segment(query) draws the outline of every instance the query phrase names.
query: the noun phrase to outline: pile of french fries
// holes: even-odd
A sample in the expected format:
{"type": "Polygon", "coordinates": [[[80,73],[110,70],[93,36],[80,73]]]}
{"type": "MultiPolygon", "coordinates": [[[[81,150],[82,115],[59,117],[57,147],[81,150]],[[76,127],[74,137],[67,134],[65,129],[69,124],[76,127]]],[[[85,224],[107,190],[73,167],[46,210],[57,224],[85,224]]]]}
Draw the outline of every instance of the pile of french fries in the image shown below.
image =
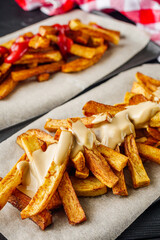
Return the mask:
{"type": "Polygon", "coordinates": [[[160,112],[157,112],[150,120],[146,128],[136,129],[136,137],[132,134],[126,136],[124,141],[119,147],[118,144],[114,150],[102,144],[94,144],[92,149],[88,149],[85,145],[82,152],[81,150],[73,157],[68,149],[65,159],[61,165],[56,165],[53,160],[43,183],[39,188],[34,197],[31,199],[16,188],[22,183],[23,169],[19,170],[17,165],[22,161],[27,163],[33,161],[33,152],[39,149],[45,152],[49,145],[53,144],[60,139],[62,131],[71,129],[71,124],[80,120],[87,128],[91,129],[98,124],[93,121],[98,114],[105,113],[105,117],[104,122],[108,122],[119,112],[124,110],[126,106],[138,104],[147,101],[155,101],[154,93],[160,85],[160,81],[146,76],[141,73],[137,73],[136,77],[138,81],[133,83],[132,92],[127,92],[124,98],[124,102],[113,106],[91,101],[87,102],[83,107],[83,112],[85,117],[81,118],[59,119],[47,119],[44,128],[50,132],[55,132],[54,136],[38,129],[31,129],[17,137],[17,142],[20,147],[24,149],[25,153],[23,155],[11,170],[0,182],[0,210],[8,202],[20,210],[22,219],[29,218],[32,220],[43,230],[52,223],[52,217],[51,212],[56,209],[62,206],[68,218],[70,224],[74,225],[85,221],[86,217],[83,209],[77,197],[93,197],[108,193],[106,189],[112,189],[113,195],[128,196],[128,192],[124,172],[129,170],[134,189],[150,185],[150,179],[144,167],[146,160],[160,164],[160,132],[160,112]]]}
{"type": "Polygon", "coordinates": [[[66,73],[79,72],[93,65],[99,61],[108,47],[109,43],[118,44],[120,37],[120,32],[103,28],[95,23],[91,22],[87,25],[83,24],[80,20],[76,19],[71,21],[66,25],[56,24],[52,26],[40,26],[38,34],[34,35],[32,32],[28,32],[16,39],[13,39],[1,45],[0,47],[4,47],[6,50],[6,54],[0,54],[0,99],[2,99],[9,95],[16,87],[21,82],[30,79],[36,79],[40,82],[48,80],[50,78],[50,74],[60,71],[66,73]],[[5,61],[14,43],[20,42],[21,43],[26,42],[26,38],[28,42],[28,46],[27,51],[24,52],[18,60],[11,62],[5,61]]]}

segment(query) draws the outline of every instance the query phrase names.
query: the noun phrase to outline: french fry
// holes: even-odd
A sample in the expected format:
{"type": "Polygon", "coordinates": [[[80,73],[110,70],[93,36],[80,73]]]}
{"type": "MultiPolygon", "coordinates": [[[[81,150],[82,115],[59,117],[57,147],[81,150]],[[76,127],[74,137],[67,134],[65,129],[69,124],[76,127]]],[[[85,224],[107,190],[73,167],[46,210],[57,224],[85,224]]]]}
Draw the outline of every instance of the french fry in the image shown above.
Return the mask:
{"type": "Polygon", "coordinates": [[[114,172],[119,179],[119,180],[116,185],[112,188],[112,191],[114,195],[127,196],[128,196],[128,193],[125,181],[123,170],[119,171],[114,170],[114,172]]]}
{"type": "Polygon", "coordinates": [[[41,36],[45,36],[50,34],[53,35],[57,32],[56,29],[51,26],[40,26],[39,29],[39,33],[41,36]]]}
{"type": "Polygon", "coordinates": [[[47,143],[47,145],[49,145],[55,143],[55,138],[49,134],[44,131],[37,129],[30,129],[26,131],[26,134],[30,136],[35,136],[39,139],[47,143]]]}
{"type": "Polygon", "coordinates": [[[130,92],[126,92],[124,98],[124,103],[129,104],[129,102],[130,98],[134,96],[135,95],[137,94],[130,92]]]}
{"type": "Polygon", "coordinates": [[[152,146],[147,145],[143,143],[137,143],[137,146],[140,156],[150,161],[152,161],[156,163],[160,164],[160,149],[157,148],[152,146]]]}
{"type": "Polygon", "coordinates": [[[96,48],[92,48],[76,44],[73,44],[70,49],[70,53],[77,56],[89,59],[93,58],[96,54],[96,48]]]}
{"type": "Polygon", "coordinates": [[[51,198],[46,208],[47,210],[51,210],[52,211],[56,209],[61,207],[62,206],[62,202],[58,192],[56,189],[56,191],[52,197],[51,198]]]}
{"type": "Polygon", "coordinates": [[[70,179],[67,172],[65,172],[61,181],[59,185],[58,190],[60,197],[61,197],[63,206],[66,214],[68,218],[70,224],[74,225],[86,221],[86,217],[84,212],[80,204],[73,187],[70,179]]]}
{"type": "Polygon", "coordinates": [[[4,99],[4,98],[10,94],[16,87],[18,83],[19,82],[15,82],[11,77],[12,76],[8,76],[0,85],[0,100],[4,99]]]}
{"type": "Polygon", "coordinates": [[[60,62],[57,62],[49,64],[42,65],[31,69],[22,70],[18,71],[15,71],[11,73],[12,77],[12,79],[16,82],[26,80],[28,78],[44,73],[51,73],[56,72],[60,70],[62,65],[63,65],[63,61],[58,61],[60,62]]]}
{"type": "Polygon", "coordinates": [[[0,83],[3,82],[4,79],[6,78],[10,71],[12,65],[9,63],[2,63],[0,66],[0,83]]]}
{"type": "MultiPolygon", "coordinates": [[[[61,127],[68,129],[69,125],[68,124],[68,120],[66,119],[47,119],[46,123],[44,127],[44,128],[50,132],[54,132],[58,130],[61,127]]],[[[96,118],[96,116],[92,116],[88,117],[76,118],[71,118],[71,120],[81,120],[84,125],[89,128],[92,128],[98,125],[100,123],[93,123],[93,122],[96,118]]],[[[104,120],[102,122],[104,121],[109,122],[111,121],[111,115],[109,113],[105,112],[103,116],[104,116],[104,120]]],[[[98,115],[97,116],[98,118],[98,115]]]]}
{"type": "Polygon", "coordinates": [[[84,197],[90,197],[99,196],[104,194],[107,193],[107,187],[96,178],[93,176],[89,176],[88,178],[84,179],[80,179],[73,176],[70,177],[70,178],[74,189],[77,195],[77,196],[84,197]]]}
{"type": "Polygon", "coordinates": [[[84,105],[82,110],[84,115],[88,117],[94,115],[101,113],[103,113],[107,112],[112,115],[114,115],[120,111],[125,110],[125,107],[121,106],[113,106],[100,103],[96,102],[91,100],[91,101],[88,102],[84,105]]]}
{"type": "Polygon", "coordinates": [[[102,38],[98,37],[95,37],[91,36],[89,40],[89,46],[94,47],[96,47],[104,44],[104,38],[100,37],[102,38]]]}
{"type": "Polygon", "coordinates": [[[37,80],[40,82],[47,81],[49,79],[50,75],[49,73],[44,73],[42,74],[41,74],[37,76],[37,80]]]}
{"type": "Polygon", "coordinates": [[[160,142],[160,132],[155,128],[149,127],[148,125],[147,129],[148,133],[155,139],[159,140],[160,142]]]}
{"type": "Polygon", "coordinates": [[[57,50],[52,50],[52,51],[41,53],[42,52],[32,53],[27,53],[22,56],[20,60],[17,61],[13,64],[29,64],[34,62],[39,63],[56,62],[60,62],[58,61],[62,60],[62,56],[60,52],[57,50]]]}
{"type": "Polygon", "coordinates": [[[146,97],[145,97],[141,94],[137,94],[133,96],[129,99],[129,105],[136,105],[142,102],[144,102],[148,101],[146,97]]]}
{"type": "Polygon", "coordinates": [[[44,37],[43,37],[36,35],[29,41],[29,47],[31,47],[35,49],[41,48],[45,48],[49,47],[50,43],[50,40],[44,37]]]}
{"type": "Polygon", "coordinates": [[[6,49],[10,49],[13,44],[14,43],[16,39],[13,39],[9,40],[9,41],[2,44],[0,45],[2,46],[8,48],[6,49]]]}
{"type": "Polygon", "coordinates": [[[143,96],[146,97],[149,101],[152,97],[152,91],[151,93],[150,89],[147,88],[144,84],[137,82],[133,82],[133,83],[131,91],[133,93],[145,95],[143,96]]]}
{"type": "MultiPolygon", "coordinates": [[[[31,199],[26,195],[18,190],[19,189],[15,189],[12,193],[13,194],[9,197],[8,202],[10,203],[20,211],[22,211],[29,203],[31,199]]],[[[51,213],[47,210],[45,209],[40,213],[34,216],[30,217],[30,219],[34,222],[43,230],[45,230],[45,228],[52,224],[52,217],[51,213]]]]}
{"type": "Polygon", "coordinates": [[[108,147],[101,144],[97,146],[98,151],[104,156],[107,161],[111,166],[113,168],[118,171],[121,171],[126,165],[128,161],[128,158],[122,154],[110,148],[108,148],[108,147]]]}
{"type": "Polygon", "coordinates": [[[128,165],[131,175],[134,189],[135,188],[143,187],[149,185],[150,181],[150,180],[146,172],[141,159],[139,155],[135,140],[133,134],[131,134],[127,136],[126,135],[124,144],[125,146],[125,152],[128,157],[128,165]]]}
{"type": "Polygon", "coordinates": [[[141,81],[145,84],[149,83],[148,82],[152,84],[153,85],[154,85],[158,87],[160,86],[160,80],[155,79],[145,75],[139,72],[138,73],[137,71],[136,76],[137,81],[141,81]]]}
{"type": "Polygon", "coordinates": [[[21,183],[23,174],[25,170],[28,165],[27,164],[28,162],[26,158],[26,154],[24,154],[10,171],[3,179],[4,180],[0,181],[0,210],[2,209],[7,202],[14,189],[21,183]],[[20,168],[18,168],[18,164],[23,161],[23,163],[26,163],[20,168]]]}
{"type": "Polygon", "coordinates": [[[84,33],[89,34],[91,36],[97,37],[101,37],[115,44],[118,44],[120,36],[120,32],[102,28],[94,27],[93,25],[89,25],[83,24],[77,19],[73,20],[72,19],[69,23],[71,30],[76,30],[74,31],[80,30],[84,33]]]}
{"type": "MultiPolygon", "coordinates": [[[[53,160],[50,166],[44,181],[42,185],[41,185],[36,193],[30,202],[27,206],[21,213],[22,220],[23,219],[24,219],[37,214],[42,211],[46,208],[51,198],[54,194],[63,176],[64,172],[65,172],[69,157],[70,151],[72,149],[68,149],[68,151],[66,154],[64,161],[61,165],[56,165],[53,160]]],[[[31,162],[33,158],[31,153],[36,150],[37,150],[39,144],[32,135],[32,140],[30,136],[29,136],[27,140],[26,137],[22,138],[22,143],[28,157],[31,162]]]]}
{"type": "Polygon", "coordinates": [[[58,141],[60,137],[60,135],[62,131],[60,128],[58,128],[54,136],[54,139],[58,141]]]}
{"type": "Polygon", "coordinates": [[[90,150],[86,148],[84,148],[84,154],[86,161],[88,167],[96,178],[104,184],[110,188],[112,188],[118,181],[118,177],[114,174],[109,165],[105,159],[95,147],[94,148],[93,150],[90,150]]]}
{"type": "Polygon", "coordinates": [[[90,67],[99,61],[102,56],[102,54],[97,54],[99,55],[95,55],[93,58],[89,59],[83,58],[79,58],[70,62],[66,63],[67,64],[62,65],[62,72],[67,73],[74,72],[78,72],[86,69],[90,67]]]}
{"type": "Polygon", "coordinates": [[[84,169],[80,171],[76,170],[75,172],[75,176],[78,178],[82,179],[86,179],[89,175],[89,170],[85,165],[85,168],[84,169]]]}
{"type": "Polygon", "coordinates": [[[71,158],[72,163],[73,161],[74,167],[77,169],[75,170],[82,171],[85,167],[85,159],[83,153],[80,151],[75,157],[71,158]]]}
{"type": "Polygon", "coordinates": [[[160,112],[158,112],[150,119],[149,126],[154,127],[160,127],[160,112]]]}

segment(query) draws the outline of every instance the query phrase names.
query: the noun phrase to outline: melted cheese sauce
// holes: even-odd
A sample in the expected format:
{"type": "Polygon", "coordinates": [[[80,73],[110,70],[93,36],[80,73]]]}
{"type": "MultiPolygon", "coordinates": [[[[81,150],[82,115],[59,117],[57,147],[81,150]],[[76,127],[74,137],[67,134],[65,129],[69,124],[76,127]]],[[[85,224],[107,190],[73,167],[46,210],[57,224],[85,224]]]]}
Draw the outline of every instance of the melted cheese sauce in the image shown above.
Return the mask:
{"type": "MultiPolygon", "coordinates": [[[[23,174],[22,184],[17,188],[21,191],[27,195],[32,198],[34,196],[38,189],[43,183],[46,175],[47,175],[49,169],[52,162],[54,160],[55,164],[59,165],[63,164],[64,159],[66,158],[66,154],[68,153],[68,149],[71,149],[72,145],[73,137],[71,132],[66,131],[62,131],[60,138],[58,143],[56,143],[49,145],[46,151],[44,152],[40,149],[37,150],[32,153],[33,159],[33,161],[28,163],[28,168],[24,175],[23,174]]],[[[16,167],[18,168],[22,167],[24,163],[19,162],[18,164],[20,166],[16,167]]]]}
{"type": "Polygon", "coordinates": [[[160,105],[157,105],[159,104],[148,101],[144,102],[137,105],[128,106],[127,109],[120,112],[116,114],[113,118],[111,123],[102,123],[101,126],[97,127],[98,128],[93,128],[93,130],[98,140],[103,144],[113,149],[115,149],[116,146],[121,144],[126,136],[132,133],[133,133],[135,137],[135,128],[145,128],[147,125],[150,118],[154,116],[160,109],[160,105]]]}

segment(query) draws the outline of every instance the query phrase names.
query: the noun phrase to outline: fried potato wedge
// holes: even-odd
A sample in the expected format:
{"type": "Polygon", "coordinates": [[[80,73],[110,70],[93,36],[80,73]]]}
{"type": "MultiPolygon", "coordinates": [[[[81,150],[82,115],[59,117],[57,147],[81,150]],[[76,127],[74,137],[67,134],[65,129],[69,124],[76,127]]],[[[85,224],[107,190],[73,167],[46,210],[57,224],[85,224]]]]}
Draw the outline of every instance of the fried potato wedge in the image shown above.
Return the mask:
{"type": "Polygon", "coordinates": [[[42,53],[44,52],[31,53],[27,53],[22,56],[20,60],[17,61],[13,64],[28,64],[36,62],[37,63],[42,63],[53,62],[57,62],[61,60],[62,60],[62,56],[60,52],[61,51],[55,50],[51,50],[53,51],[46,52],[42,53]]]}
{"type": "Polygon", "coordinates": [[[45,48],[49,47],[50,43],[50,40],[46,38],[41,36],[36,35],[30,39],[29,43],[29,47],[31,47],[35,49],[41,48],[45,48]]]}
{"type": "Polygon", "coordinates": [[[38,83],[39,82],[47,81],[49,79],[50,75],[49,73],[43,73],[37,76],[38,83]]]}
{"type": "Polygon", "coordinates": [[[67,172],[65,172],[61,181],[58,188],[59,195],[60,195],[65,212],[68,218],[70,224],[74,225],[86,221],[86,217],[84,212],[80,204],[73,187],[71,181],[67,172]]]}
{"type": "Polygon", "coordinates": [[[71,20],[69,23],[71,30],[76,30],[74,31],[80,30],[84,33],[89,34],[91,36],[97,37],[101,37],[115,44],[118,44],[119,42],[120,36],[120,32],[111,30],[109,29],[100,28],[96,27],[93,25],[87,25],[80,22],[80,20],[76,19],[75,20],[71,20]]]}
{"type": "Polygon", "coordinates": [[[85,159],[83,153],[80,151],[75,157],[71,158],[71,160],[73,163],[76,170],[81,171],[85,168],[85,159]]]}
{"type": "Polygon", "coordinates": [[[84,148],[84,154],[86,161],[88,167],[95,177],[104,184],[110,188],[112,188],[118,181],[118,177],[114,174],[109,165],[105,159],[96,148],[95,146],[93,150],[90,150],[86,148],[84,148]]]}
{"type": "Polygon", "coordinates": [[[152,92],[149,90],[151,89],[149,89],[142,83],[137,82],[133,82],[132,88],[131,91],[133,93],[145,95],[143,96],[146,97],[149,101],[152,97],[152,92]]]}
{"type": "Polygon", "coordinates": [[[140,156],[146,159],[154,162],[160,164],[160,149],[157,148],[149,145],[147,145],[143,143],[137,143],[137,146],[140,156]]]}
{"type": "Polygon", "coordinates": [[[91,101],[88,102],[84,105],[82,110],[84,115],[88,117],[94,115],[107,112],[112,115],[114,115],[119,112],[125,109],[125,107],[121,106],[113,106],[100,103],[96,102],[91,100],[91,101]]]}
{"type": "Polygon", "coordinates": [[[78,178],[84,179],[88,177],[89,175],[89,170],[85,165],[85,168],[84,169],[80,171],[76,170],[75,172],[75,176],[78,178]]]}
{"type": "Polygon", "coordinates": [[[4,180],[0,181],[0,210],[2,209],[7,202],[14,189],[21,183],[23,174],[25,170],[28,165],[27,164],[28,162],[26,158],[26,154],[24,154],[10,171],[3,179],[4,180]],[[18,169],[18,164],[23,161],[24,165],[19,168],[18,169]]]}
{"type": "Polygon", "coordinates": [[[129,99],[129,105],[136,105],[142,102],[145,102],[149,100],[143,95],[141,94],[137,94],[133,96],[129,99]]]}
{"type": "Polygon", "coordinates": [[[124,144],[125,148],[125,152],[128,157],[128,165],[131,175],[134,189],[135,188],[143,187],[149,185],[150,181],[150,180],[146,172],[141,159],[139,155],[135,140],[133,134],[129,134],[131,135],[126,136],[124,144]]]}
{"type": "Polygon", "coordinates": [[[129,102],[130,98],[136,95],[135,93],[130,92],[126,92],[124,98],[124,102],[125,104],[129,104],[129,102]]]}
{"type": "Polygon", "coordinates": [[[108,147],[101,144],[97,146],[98,151],[103,155],[112,168],[113,168],[118,171],[121,171],[126,165],[128,161],[128,157],[127,157],[120,153],[110,148],[108,148],[108,147]]]}
{"type": "Polygon", "coordinates": [[[66,63],[67,64],[62,65],[62,72],[67,73],[74,72],[78,72],[86,69],[90,67],[99,61],[102,56],[102,54],[97,54],[99,55],[95,55],[93,58],[89,59],[83,58],[79,58],[70,62],[66,63]]]}
{"type": "MultiPolygon", "coordinates": [[[[46,123],[44,127],[44,128],[50,132],[54,132],[58,130],[58,129],[62,127],[68,129],[69,126],[68,121],[67,119],[47,119],[46,123]]],[[[71,118],[71,120],[81,120],[84,125],[89,128],[94,128],[92,127],[98,126],[96,125],[100,123],[98,122],[99,123],[94,122],[99,115],[97,113],[97,116],[84,117],[80,118],[71,118]]],[[[111,122],[111,115],[109,113],[105,112],[103,115],[103,119],[102,123],[103,121],[110,122],[111,122]]]]}
{"type": "Polygon", "coordinates": [[[11,69],[11,65],[12,66],[10,63],[2,63],[0,66],[0,83],[3,82],[3,81],[7,76],[9,73],[11,69]]]}
{"type": "MultiPolygon", "coordinates": [[[[68,149],[64,161],[61,165],[57,165],[52,161],[44,181],[42,185],[41,185],[36,193],[30,202],[27,206],[21,213],[22,220],[23,219],[35,215],[44,210],[47,206],[54,193],[55,193],[58,186],[61,180],[66,169],[67,164],[68,162],[71,149],[68,149]]],[[[22,138],[22,143],[30,161],[32,161],[32,154],[33,150],[37,150],[38,146],[38,141],[37,143],[35,139],[32,135],[32,140],[31,137],[30,135],[27,140],[26,137],[22,138]]]]}
{"type": "Polygon", "coordinates": [[[56,142],[54,138],[54,137],[42,130],[36,129],[30,129],[26,131],[26,134],[30,136],[35,136],[39,139],[47,143],[47,145],[52,144],[56,142]]]}
{"type": "Polygon", "coordinates": [[[58,128],[54,136],[54,139],[58,141],[60,137],[62,131],[59,127],[59,130],[58,128]]]}
{"type": "Polygon", "coordinates": [[[119,171],[114,170],[114,172],[119,179],[117,183],[112,189],[113,194],[116,195],[124,196],[128,196],[128,193],[125,181],[123,170],[119,171]]]}
{"type": "Polygon", "coordinates": [[[93,58],[93,56],[95,56],[97,52],[96,53],[96,48],[92,48],[76,44],[72,44],[71,48],[70,49],[70,53],[77,56],[89,59],[93,58]]]}
{"type": "MultiPolygon", "coordinates": [[[[15,189],[12,193],[13,194],[9,197],[8,202],[18,209],[20,211],[22,211],[29,203],[31,199],[31,198],[26,195],[18,190],[19,189],[15,189]]],[[[34,216],[30,217],[31,220],[35,223],[43,230],[45,230],[45,228],[52,224],[52,217],[51,213],[47,210],[45,209],[40,213],[34,216]]]]}
{"type": "Polygon", "coordinates": [[[145,75],[139,72],[138,73],[137,71],[136,76],[137,81],[141,81],[145,84],[149,83],[148,82],[158,87],[160,86],[160,80],[155,79],[145,75]]]}
{"type": "Polygon", "coordinates": [[[158,112],[150,119],[149,126],[154,127],[160,127],[160,112],[158,112]]]}
{"type": "Polygon", "coordinates": [[[84,179],[80,179],[73,176],[70,177],[70,178],[74,189],[77,195],[77,196],[84,197],[90,197],[99,196],[104,194],[107,193],[107,188],[105,184],[101,183],[98,179],[93,176],[89,176],[88,178],[84,179]]]}
{"type": "Polygon", "coordinates": [[[147,129],[148,133],[155,139],[159,140],[160,142],[160,131],[159,133],[158,129],[154,128],[148,126],[147,129]]]}
{"type": "Polygon", "coordinates": [[[12,76],[7,77],[0,85],[0,100],[3,99],[11,93],[16,87],[18,83],[19,82],[15,82],[11,77],[12,76]]]}
{"type": "Polygon", "coordinates": [[[11,73],[12,79],[16,82],[26,80],[26,79],[31,77],[36,76],[43,73],[51,73],[59,71],[64,62],[62,61],[58,61],[60,62],[57,62],[49,64],[42,65],[34,68],[24,70],[14,71],[11,73]]]}
{"type": "Polygon", "coordinates": [[[60,208],[62,206],[62,202],[58,192],[56,189],[56,191],[51,198],[46,208],[47,210],[51,210],[51,211],[55,209],[60,208]]]}
{"type": "Polygon", "coordinates": [[[45,36],[49,34],[53,35],[58,31],[56,29],[51,26],[40,26],[39,29],[39,33],[41,36],[45,36]]]}

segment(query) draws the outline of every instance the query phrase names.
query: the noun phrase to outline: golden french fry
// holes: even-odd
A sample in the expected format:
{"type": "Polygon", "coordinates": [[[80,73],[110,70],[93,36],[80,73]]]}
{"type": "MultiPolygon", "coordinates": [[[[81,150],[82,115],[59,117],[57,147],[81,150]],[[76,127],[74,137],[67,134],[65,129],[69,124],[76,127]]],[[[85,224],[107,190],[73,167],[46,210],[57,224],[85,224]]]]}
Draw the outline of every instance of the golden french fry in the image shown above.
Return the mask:
{"type": "Polygon", "coordinates": [[[154,127],[160,127],[160,112],[158,112],[150,119],[149,126],[154,127]]]}
{"type": "Polygon", "coordinates": [[[147,129],[148,133],[155,139],[159,140],[160,142],[160,131],[159,133],[158,129],[154,128],[148,126],[147,129]]]}
{"type": "Polygon", "coordinates": [[[104,194],[107,193],[107,187],[96,178],[93,176],[89,176],[88,178],[84,179],[80,179],[73,176],[70,177],[70,178],[74,189],[77,195],[77,196],[86,197],[90,197],[99,196],[104,194]]]}
{"type": "Polygon", "coordinates": [[[131,91],[133,93],[145,95],[143,96],[146,97],[149,101],[152,97],[152,92],[149,90],[151,89],[149,89],[142,83],[137,82],[133,82],[132,88],[131,91]]]}
{"type": "Polygon", "coordinates": [[[102,55],[103,54],[98,54],[93,57],[94,58],[89,59],[85,58],[79,58],[70,62],[66,63],[67,64],[62,65],[62,72],[67,73],[74,72],[78,72],[86,69],[90,67],[96,63],[101,59],[102,55]]]}
{"type": "Polygon", "coordinates": [[[49,79],[50,75],[49,73],[44,73],[42,74],[41,74],[37,76],[37,80],[40,82],[47,81],[49,79]]]}
{"type": "Polygon", "coordinates": [[[62,56],[60,52],[61,51],[55,50],[51,50],[53,51],[45,52],[29,53],[24,54],[21,58],[21,59],[15,62],[14,64],[28,64],[36,62],[36,63],[40,63],[55,62],[60,62],[58,61],[62,60],[62,56]]]}
{"type": "Polygon", "coordinates": [[[128,157],[127,157],[120,153],[110,148],[108,148],[108,147],[101,144],[97,146],[98,151],[104,156],[107,161],[111,166],[113,168],[118,171],[121,171],[126,165],[128,161],[128,157]]]}
{"type": "Polygon", "coordinates": [[[70,49],[70,53],[77,56],[89,59],[93,58],[94,55],[95,57],[96,53],[96,48],[92,48],[76,44],[72,44],[71,48],[70,49]]]}
{"type": "Polygon", "coordinates": [[[75,172],[75,176],[78,178],[83,179],[87,178],[89,175],[89,170],[85,165],[85,168],[84,169],[80,171],[76,170],[75,172]]]}
{"type": "Polygon", "coordinates": [[[7,202],[14,189],[21,183],[23,174],[25,170],[28,165],[27,164],[28,162],[26,158],[26,154],[24,154],[10,171],[3,179],[4,180],[0,181],[0,210],[2,209],[7,202]],[[23,163],[19,169],[18,164],[23,161],[24,165],[23,163]]]}
{"type": "Polygon", "coordinates": [[[149,83],[148,82],[152,84],[153,85],[157,86],[158,88],[160,85],[160,80],[157,80],[148,76],[145,75],[139,72],[138,73],[137,71],[136,76],[137,81],[141,81],[145,84],[149,83]]]}
{"type": "Polygon", "coordinates": [[[84,105],[82,110],[84,115],[90,117],[88,116],[96,115],[96,114],[108,112],[109,114],[114,115],[120,111],[124,110],[126,108],[122,106],[113,106],[100,103],[94,101],[90,101],[88,102],[84,105]]]}
{"type": "Polygon", "coordinates": [[[49,47],[50,43],[50,40],[46,38],[41,36],[36,35],[30,39],[29,43],[29,47],[31,47],[35,49],[41,48],[45,48],[49,47]]]}
{"type": "MultiPolygon", "coordinates": [[[[42,211],[46,208],[51,198],[55,192],[62,178],[66,168],[68,161],[71,149],[69,148],[66,153],[66,155],[64,161],[61,165],[56,165],[53,160],[46,175],[43,184],[41,185],[36,193],[30,202],[27,206],[21,213],[22,220],[23,219],[24,219],[37,214],[42,211]]],[[[21,139],[22,143],[23,146],[30,161],[34,160],[33,159],[32,153],[38,149],[40,148],[39,143],[36,137],[32,136],[27,136],[29,137],[24,137],[21,139]]]]}
{"type": "Polygon", "coordinates": [[[129,99],[129,105],[136,105],[142,102],[144,102],[148,101],[146,97],[145,97],[141,94],[137,94],[133,96],[129,99]]]}
{"type": "Polygon", "coordinates": [[[9,63],[2,63],[0,66],[0,83],[3,82],[4,79],[6,78],[10,71],[12,65],[9,63]]]}
{"type": "Polygon", "coordinates": [[[127,196],[128,196],[128,193],[125,181],[123,170],[119,171],[114,170],[114,172],[119,179],[119,180],[116,185],[112,188],[112,191],[114,195],[127,196]]]}
{"type": "Polygon", "coordinates": [[[146,172],[141,159],[139,155],[135,140],[133,134],[129,134],[131,135],[126,136],[124,144],[125,145],[125,149],[126,155],[127,155],[129,160],[128,161],[128,166],[131,173],[132,180],[133,184],[133,187],[136,188],[143,187],[149,185],[150,181],[150,180],[146,172]]]}
{"type": "Polygon", "coordinates": [[[118,181],[118,177],[114,174],[109,165],[105,159],[95,147],[94,148],[93,150],[90,150],[86,148],[84,148],[84,154],[87,164],[88,167],[96,178],[97,178],[103,183],[110,188],[112,188],[118,181]]]}
{"type": "Polygon", "coordinates": [[[16,87],[18,83],[19,82],[15,82],[11,77],[12,76],[7,77],[0,85],[0,100],[3,99],[11,93],[16,87]]]}
{"type": "Polygon", "coordinates": [[[67,172],[65,172],[61,181],[59,185],[58,190],[60,197],[61,197],[63,206],[66,214],[68,218],[70,224],[74,225],[86,221],[86,217],[84,212],[80,204],[73,187],[71,181],[67,172]]]}
{"type": "Polygon", "coordinates": [[[75,170],[82,171],[85,167],[85,159],[83,153],[80,151],[75,157],[71,158],[72,163],[73,161],[74,167],[77,169],[75,170]]]}
{"type": "Polygon", "coordinates": [[[154,162],[160,164],[160,149],[157,148],[149,145],[147,145],[143,143],[137,143],[137,146],[140,156],[146,159],[154,162]]]}
{"type": "Polygon", "coordinates": [[[40,26],[39,29],[39,33],[41,36],[45,36],[49,34],[53,35],[57,32],[56,29],[51,26],[40,26]]]}
{"type": "Polygon", "coordinates": [[[134,96],[135,95],[137,94],[130,92],[126,92],[124,98],[124,103],[129,104],[129,102],[130,98],[134,96]]]}
{"type": "Polygon", "coordinates": [[[12,79],[16,82],[26,80],[28,78],[44,73],[51,73],[56,72],[60,70],[62,65],[63,65],[63,61],[58,61],[60,62],[57,62],[49,64],[42,65],[34,68],[23,70],[15,71],[11,73],[12,77],[12,79]]]}
{"type": "Polygon", "coordinates": [[[97,37],[101,37],[115,44],[118,44],[119,42],[120,36],[120,32],[111,30],[109,29],[100,28],[96,27],[93,25],[89,25],[83,24],[77,19],[73,20],[72,19],[69,23],[71,30],[76,30],[74,31],[80,30],[84,33],[89,34],[91,36],[97,37]]]}

